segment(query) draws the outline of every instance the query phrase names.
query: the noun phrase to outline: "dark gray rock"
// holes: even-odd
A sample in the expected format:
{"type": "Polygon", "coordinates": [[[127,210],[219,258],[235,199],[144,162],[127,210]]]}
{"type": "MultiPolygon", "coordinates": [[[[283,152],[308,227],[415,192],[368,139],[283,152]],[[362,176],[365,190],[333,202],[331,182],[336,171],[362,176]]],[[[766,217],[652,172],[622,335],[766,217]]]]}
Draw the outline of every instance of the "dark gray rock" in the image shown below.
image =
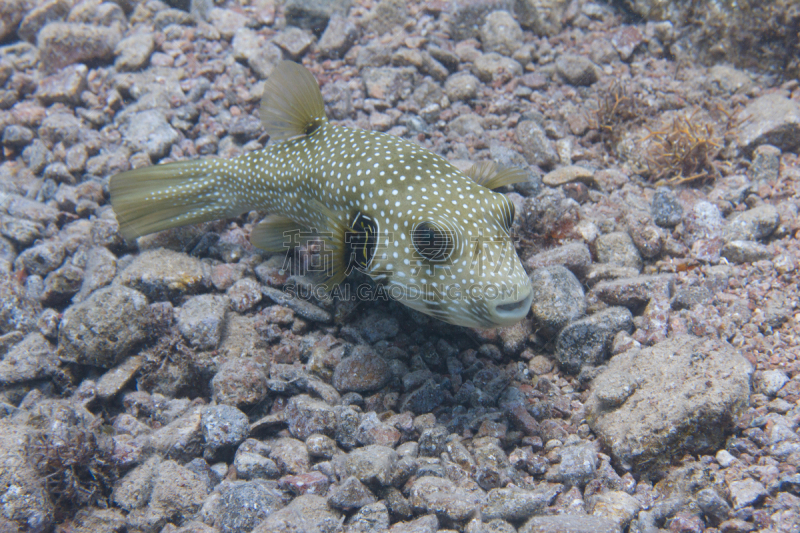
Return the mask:
{"type": "Polygon", "coordinates": [[[304,440],[313,434],[325,434],[331,436],[335,434],[336,422],[336,414],[331,406],[323,401],[314,399],[307,395],[303,394],[291,398],[286,406],[285,413],[287,424],[292,435],[300,439],[304,440]]]}
{"type": "Polygon", "coordinates": [[[598,80],[598,69],[587,57],[571,54],[562,54],[556,60],[556,70],[562,77],[566,81],[572,85],[581,86],[590,86],[598,80]]]}
{"type": "Polygon", "coordinates": [[[149,334],[150,317],[146,298],[140,292],[118,285],[115,285],[95,292],[83,302],[69,308],[64,314],[59,327],[59,340],[58,357],[72,362],[110,368],[122,361],[140,343],[146,339],[149,334]]]}
{"type": "Polygon", "coordinates": [[[267,378],[261,365],[252,358],[238,358],[234,357],[225,361],[219,368],[211,383],[213,399],[218,403],[230,405],[253,405],[264,399],[268,395],[267,378]]]}
{"type": "Polygon", "coordinates": [[[740,264],[751,263],[772,257],[772,253],[770,252],[769,248],[762,244],[751,241],[734,240],[724,244],[720,252],[720,256],[723,257],[731,263],[740,264]]]}
{"type": "Polygon", "coordinates": [[[322,34],[318,43],[318,47],[322,55],[327,57],[336,58],[344,56],[355,43],[358,36],[358,28],[351,19],[335,14],[330,17],[324,32],[322,34]]]}
{"type": "Polygon", "coordinates": [[[712,488],[706,488],[699,491],[696,496],[696,502],[698,507],[705,515],[713,520],[718,524],[730,517],[731,509],[727,502],[712,488]]]}
{"type": "Polygon", "coordinates": [[[679,200],[672,190],[666,187],[659,187],[652,198],[651,211],[655,224],[659,226],[671,228],[680,223],[683,215],[683,208],[679,200]]]}
{"type": "Polygon", "coordinates": [[[30,275],[34,275],[45,276],[49,273],[58,268],[62,263],[66,254],[64,243],[59,240],[49,239],[43,242],[25,250],[17,257],[14,263],[15,270],[19,271],[23,271],[30,275]]]}
{"type": "Polygon", "coordinates": [[[118,275],[118,281],[122,284],[141,291],[152,301],[160,301],[175,298],[179,296],[201,292],[210,286],[210,275],[206,266],[199,260],[186,254],[163,249],[143,251],[118,275]]]}
{"type": "Polygon", "coordinates": [[[207,449],[213,454],[220,449],[229,448],[236,446],[246,439],[249,433],[249,421],[246,415],[238,409],[229,405],[217,405],[204,408],[201,415],[202,430],[207,449]]]}
{"type": "Polygon", "coordinates": [[[305,29],[310,30],[319,36],[325,30],[331,17],[335,14],[346,14],[350,5],[350,1],[324,0],[288,0],[284,7],[284,12],[287,24],[305,29]]]}
{"type": "Polygon", "coordinates": [[[70,113],[64,112],[56,112],[44,118],[38,130],[39,136],[45,143],[51,147],[60,142],[66,146],[70,146],[78,142],[80,139],[83,126],[80,120],[70,113]]]}
{"type": "Polygon", "coordinates": [[[417,415],[431,412],[442,403],[443,399],[442,392],[439,387],[433,379],[429,379],[419,388],[408,394],[402,404],[401,410],[409,410],[417,415]]]}
{"type": "Polygon", "coordinates": [[[377,445],[371,445],[356,449],[347,454],[336,456],[333,461],[338,477],[343,478],[352,476],[368,486],[375,487],[388,486],[393,478],[398,460],[398,454],[389,447],[377,445]]]}
{"type": "Polygon", "coordinates": [[[515,523],[535,515],[542,514],[545,508],[552,503],[559,491],[554,488],[534,491],[517,488],[497,488],[490,490],[481,509],[483,521],[499,519],[515,523]]]}
{"type": "Polygon", "coordinates": [[[389,511],[383,502],[378,502],[373,504],[365,505],[354,514],[347,524],[347,533],[376,533],[388,531],[390,523],[389,511]]]}
{"type": "Polygon", "coordinates": [[[367,93],[370,97],[386,101],[391,104],[395,103],[398,99],[405,98],[412,93],[416,76],[416,70],[412,67],[379,67],[377,68],[367,68],[362,71],[362,75],[367,93]]]}
{"type": "Polygon", "coordinates": [[[191,345],[199,350],[213,350],[219,345],[222,333],[225,327],[228,304],[227,298],[215,295],[199,295],[190,298],[178,309],[176,315],[178,329],[191,345]]]}
{"type": "Polygon", "coordinates": [[[319,496],[306,494],[295,498],[289,505],[271,514],[253,529],[251,533],[285,533],[290,530],[299,532],[312,531],[322,533],[334,533],[341,530],[341,513],[329,507],[325,498],[319,496]]]}
{"type": "Polygon", "coordinates": [[[768,204],[764,204],[742,212],[736,213],[727,219],[727,223],[723,237],[727,242],[734,241],[758,241],[766,238],[773,233],[780,223],[780,217],[776,208],[768,204]]]}
{"type": "Polygon", "coordinates": [[[603,235],[596,239],[595,244],[596,255],[599,263],[610,264],[626,267],[632,267],[641,270],[642,266],[642,258],[636,246],[630,236],[627,232],[615,232],[603,235]]]}
{"type": "Polygon", "coordinates": [[[474,513],[478,512],[483,499],[482,491],[468,491],[445,478],[430,476],[425,476],[417,479],[411,484],[409,500],[413,508],[422,512],[433,513],[447,520],[458,522],[464,520],[474,513]]]}
{"type": "Polygon", "coordinates": [[[558,482],[573,486],[583,486],[594,478],[596,473],[598,460],[596,451],[591,443],[578,443],[565,446],[558,451],[561,458],[560,462],[549,470],[545,476],[548,481],[558,482]]]}
{"type": "Polygon", "coordinates": [[[375,495],[355,477],[351,476],[343,480],[340,485],[333,487],[328,494],[328,502],[331,507],[344,511],[349,511],[355,509],[359,509],[363,507],[377,502],[375,495]]]}
{"type": "Polygon", "coordinates": [[[34,139],[34,133],[27,127],[16,124],[10,124],[3,129],[2,140],[3,145],[19,149],[25,148],[34,139]]]}
{"type": "Polygon", "coordinates": [[[559,265],[564,266],[579,278],[584,277],[592,262],[591,253],[588,247],[583,243],[570,243],[541,252],[532,256],[526,261],[525,265],[527,269],[531,270],[559,265]]]}
{"type": "Polygon", "coordinates": [[[780,168],[781,150],[777,147],[765,144],[759,146],[754,150],[752,162],[749,171],[749,177],[754,184],[772,184],[776,182],[779,176],[780,168]]]}
{"type": "Polygon", "coordinates": [[[518,123],[515,130],[516,139],[522,150],[522,154],[530,164],[539,166],[543,169],[547,170],[553,167],[560,159],[558,154],[552,145],[542,127],[534,121],[530,120],[525,120],[518,123]]]}
{"type": "Polygon", "coordinates": [[[586,303],[583,288],[580,282],[570,270],[563,266],[556,265],[539,268],[533,271],[531,278],[533,293],[533,300],[531,308],[535,319],[546,335],[554,335],[566,325],[582,316],[586,310],[586,303]]]}
{"type": "Polygon", "coordinates": [[[0,361],[0,387],[34,380],[44,379],[54,375],[58,369],[58,363],[53,346],[38,331],[29,334],[20,342],[11,347],[9,351],[5,353],[0,361]]]}
{"type": "Polygon", "coordinates": [[[380,389],[391,379],[391,368],[385,360],[370,350],[358,350],[352,355],[342,360],[335,368],[332,384],[339,392],[365,392],[380,389]]]}
{"type": "Polygon", "coordinates": [[[724,440],[734,416],[749,400],[751,364],[729,344],[716,340],[684,336],[668,340],[649,348],[636,348],[615,356],[610,362],[607,370],[594,380],[592,393],[586,404],[587,418],[591,427],[608,446],[615,459],[624,465],[640,466],[646,469],[659,466],[673,457],[703,449],[716,449],[724,440]],[[603,388],[619,386],[613,376],[622,374],[634,375],[639,387],[622,403],[613,407],[601,399],[603,388]]]}
{"type": "Polygon", "coordinates": [[[285,503],[283,495],[278,491],[259,480],[252,481],[235,481],[224,486],[220,491],[219,512],[215,524],[222,533],[248,533],[270,516],[284,507],[285,503]]]}
{"type": "Polygon", "coordinates": [[[578,373],[583,365],[599,365],[604,361],[608,354],[615,335],[621,331],[631,332],[633,328],[633,314],[625,307],[613,307],[567,325],[559,334],[556,341],[555,355],[563,369],[572,373],[578,373]]]}

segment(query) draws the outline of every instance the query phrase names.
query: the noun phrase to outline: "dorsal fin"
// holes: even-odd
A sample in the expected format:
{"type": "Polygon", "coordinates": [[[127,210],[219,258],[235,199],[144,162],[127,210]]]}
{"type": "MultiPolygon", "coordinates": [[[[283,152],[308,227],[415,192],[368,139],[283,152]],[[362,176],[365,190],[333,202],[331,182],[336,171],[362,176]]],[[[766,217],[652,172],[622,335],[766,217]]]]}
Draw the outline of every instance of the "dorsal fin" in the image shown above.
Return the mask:
{"type": "Polygon", "coordinates": [[[266,81],[260,109],[260,116],[266,130],[272,140],[279,141],[309,134],[327,121],[323,100],[318,83],[310,72],[303,66],[290,61],[281,61],[266,81]]]}
{"type": "Polygon", "coordinates": [[[522,168],[516,167],[502,168],[496,163],[490,161],[486,162],[476,163],[465,172],[476,184],[483,186],[489,189],[496,189],[503,186],[522,182],[527,180],[527,174],[522,168]]]}

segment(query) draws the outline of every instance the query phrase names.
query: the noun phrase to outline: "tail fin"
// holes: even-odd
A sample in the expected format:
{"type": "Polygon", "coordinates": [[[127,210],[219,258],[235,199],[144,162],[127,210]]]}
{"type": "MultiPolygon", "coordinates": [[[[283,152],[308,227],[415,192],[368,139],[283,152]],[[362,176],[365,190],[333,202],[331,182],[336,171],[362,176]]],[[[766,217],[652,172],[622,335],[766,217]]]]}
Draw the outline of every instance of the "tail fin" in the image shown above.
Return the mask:
{"type": "Polygon", "coordinates": [[[212,159],[175,162],[132,170],[113,176],[109,182],[111,203],[120,226],[120,231],[127,240],[162,230],[236,215],[235,203],[226,190],[223,169],[224,162],[212,159]]]}

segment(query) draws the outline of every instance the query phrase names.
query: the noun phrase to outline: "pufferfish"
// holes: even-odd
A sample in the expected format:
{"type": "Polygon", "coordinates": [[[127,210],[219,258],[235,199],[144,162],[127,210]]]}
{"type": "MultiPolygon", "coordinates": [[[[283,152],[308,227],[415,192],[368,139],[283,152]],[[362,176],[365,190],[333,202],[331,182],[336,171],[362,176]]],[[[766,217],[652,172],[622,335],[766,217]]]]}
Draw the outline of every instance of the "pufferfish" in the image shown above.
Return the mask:
{"type": "Polygon", "coordinates": [[[487,328],[516,324],[527,315],[533,298],[531,283],[516,253],[510,235],[515,212],[513,202],[490,189],[525,180],[525,172],[517,168],[502,169],[492,163],[477,164],[464,173],[442,157],[404,139],[386,134],[333,125],[327,119],[319,86],[310,71],[298,64],[283,60],[266,81],[259,114],[271,141],[265,148],[230,159],[212,158],[175,162],[122,172],[110,179],[111,202],[124,237],[129,239],[174,227],[236,216],[256,209],[269,215],[254,227],[249,238],[254,246],[274,253],[288,250],[300,236],[314,234],[321,245],[322,282],[327,289],[335,288],[353,268],[366,273],[385,294],[418,311],[456,325],[487,328]]]}

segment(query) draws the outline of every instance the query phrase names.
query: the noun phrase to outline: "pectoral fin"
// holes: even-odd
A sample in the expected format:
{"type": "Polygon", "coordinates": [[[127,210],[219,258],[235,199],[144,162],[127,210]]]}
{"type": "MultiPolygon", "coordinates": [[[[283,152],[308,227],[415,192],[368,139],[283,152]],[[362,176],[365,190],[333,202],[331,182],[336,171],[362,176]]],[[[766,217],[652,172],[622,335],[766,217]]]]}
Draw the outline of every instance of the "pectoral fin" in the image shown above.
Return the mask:
{"type": "Polygon", "coordinates": [[[524,169],[517,167],[502,168],[497,164],[493,162],[483,162],[475,164],[466,171],[466,175],[473,179],[476,184],[483,186],[489,189],[496,189],[503,186],[526,181],[528,177],[524,169]]]}
{"type": "Polygon", "coordinates": [[[281,215],[269,215],[256,225],[251,232],[250,236],[250,240],[253,245],[261,249],[272,252],[288,251],[300,244],[300,236],[303,232],[307,232],[306,228],[286,217],[281,215]]]}

